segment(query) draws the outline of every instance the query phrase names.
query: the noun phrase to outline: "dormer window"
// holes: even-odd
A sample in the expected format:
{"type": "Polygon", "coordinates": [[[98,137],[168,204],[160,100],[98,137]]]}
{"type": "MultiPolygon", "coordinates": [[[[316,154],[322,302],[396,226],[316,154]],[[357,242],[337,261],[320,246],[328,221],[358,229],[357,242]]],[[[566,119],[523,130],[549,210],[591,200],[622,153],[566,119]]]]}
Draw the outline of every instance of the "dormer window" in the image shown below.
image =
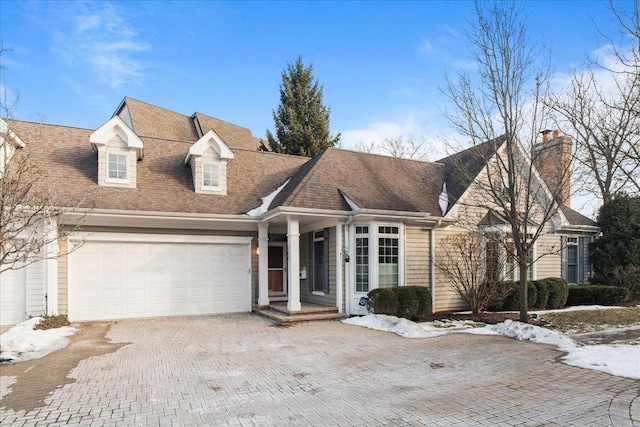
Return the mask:
{"type": "Polygon", "coordinates": [[[234,158],[234,154],[230,149],[214,131],[210,130],[202,138],[192,145],[185,159],[185,163],[191,167],[195,193],[223,195],[227,195],[227,163],[234,158]]]}
{"type": "Polygon", "coordinates": [[[204,163],[202,168],[203,176],[203,187],[214,189],[220,189],[220,169],[218,164],[204,163]]]}
{"type": "Polygon", "coordinates": [[[136,188],[136,167],[137,161],[142,159],[143,151],[143,143],[135,133],[118,116],[114,117],[90,135],[90,141],[98,154],[98,185],[105,186],[132,188],[136,188]]]}
{"type": "Polygon", "coordinates": [[[127,181],[127,154],[118,154],[108,153],[108,180],[122,181],[125,182],[127,181]]]}

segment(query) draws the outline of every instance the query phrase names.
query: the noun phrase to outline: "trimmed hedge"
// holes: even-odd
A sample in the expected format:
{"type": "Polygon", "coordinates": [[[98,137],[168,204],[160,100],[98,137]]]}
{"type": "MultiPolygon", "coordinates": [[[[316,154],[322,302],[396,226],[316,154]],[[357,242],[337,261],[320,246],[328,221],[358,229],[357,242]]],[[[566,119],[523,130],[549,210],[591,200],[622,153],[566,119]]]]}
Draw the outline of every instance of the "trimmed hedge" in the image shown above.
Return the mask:
{"type": "Polygon", "coordinates": [[[381,288],[372,290],[368,294],[367,309],[376,314],[383,314],[406,318],[412,320],[418,320],[423,319],[430,315],[432,305],[430,288],[419,286],[401,286],[393,288],[381,288]]]}
{"type": "Polygon", "coordinates": [[[537,280],[532,282],[536,288],[537,298],[535,303],[534,308],[541,309],[545,309],[547,306],[549,298],[549,288],[544,280],[537,280]]]}
{"type": "Polygon", "coordinates": [[[593,285],[582,285],[580,286],[569,286],[567,305],[571,306],[580,305],[615,305],[627,301],[630,294],[629,289],[615,286],[593,285]]]}
{"type": "Polygon", "coordinates": [[[545,308],[550,309],[560,309],[567,305],[567,300],[569,292],[569,287],[566,281],[560,278],[546,278],[539,281],[540,282],[544,282],[548,290],[549,294],[547,303],[545,308]]]}
{"type": "MultiPolygon", "coordinates": [[[[519,289],[520,283],[515,281],[505,281],[506,286],[510,287],[512,290],[504,299],[502,302],[502,310],[512,311],[516,311],[520,309],[520,302],[519,304],[520,293],[519,289]]],[[[527,306],[531,308],[535,306],[537,299],[537,290],[535,285],[531,281],[527,281],[527,306]]]]}

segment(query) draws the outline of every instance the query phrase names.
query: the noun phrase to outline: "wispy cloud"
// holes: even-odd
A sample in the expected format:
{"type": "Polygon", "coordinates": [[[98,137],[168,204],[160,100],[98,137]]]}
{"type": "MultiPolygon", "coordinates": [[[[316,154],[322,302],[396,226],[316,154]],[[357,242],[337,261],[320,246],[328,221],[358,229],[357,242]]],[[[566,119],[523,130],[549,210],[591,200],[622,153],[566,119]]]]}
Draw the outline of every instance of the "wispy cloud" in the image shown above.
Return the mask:
{"type": "Polygon", "coordinates": [[[130,21],[113,4],[106,2],[79,2],[69,4],[70,9],[66,9],[64,15],[58,15],[57,23],[52,30],[54,34],[52,49],[71,65],[86,67],[88,71],[94,73],[100,81],[116,88],[126,83],[136,82],[144,76],[145,63],[138,57],[140,53],[149,49],[149,45],[140,39],[139,35],[130,21]]]}

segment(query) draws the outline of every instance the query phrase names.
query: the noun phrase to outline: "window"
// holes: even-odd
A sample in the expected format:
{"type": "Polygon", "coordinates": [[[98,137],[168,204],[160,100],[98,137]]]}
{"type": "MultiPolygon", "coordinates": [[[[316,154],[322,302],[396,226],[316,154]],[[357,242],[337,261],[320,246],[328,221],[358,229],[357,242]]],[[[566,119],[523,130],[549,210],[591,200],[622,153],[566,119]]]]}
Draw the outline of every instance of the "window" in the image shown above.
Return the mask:
{"type": "Polygon", "coordinates": [[[329,229],[310,233],[310,246],[309,250],[311,271],[310,275],[309,292],[329,293],[329,229]]]}
{"type": "Polygon", "coordinates": [[[356,292],[368,293],[369,289],[369,268],[370,264],[369,259],[369,226],[356,226],[356,247],[355,258],[356,280],[355,284],[356,286],[356,292]]]}
{"type": "Polygon", "coordinates": [[[116,180],[127,181],[127,154],[120,154],[108,153],[108,179],[112,180],[116,180]]]}
{"type": "Polygon", "coordinates": [[[202,168],[203,174],[203,186],[211,188],[211,187],[216,188],[220,188],[220,180],[219,165],[207,163],[205,163],[202,168]]]}
{"type": "MultiPolygon", "coordinates": [[[[507,269],[508,277],[512,280],[517,282],[520,278],[520,273],[518,264],[515,258],[515,249],[511,242],[509,245],[509,252],[507,256],[507,269]]],[[[527,280],[534,280],[533,269],[533,251],[534,250],[530,249],[527,254],[527,280]]]]}
{"type": "Polygon", "coordinates": [[[397,287],[399,283],[399,228],[394,226],[380,226],[378,229],[378,282],[378,287],[382,288],[397,287]]]}
{"type": "Polygon", "coordinates": [[[501,280],[502,272],[500,266],[500,241],[496,238],[489,238],[486,243],[486,260],[485,258],[486,266],[485,265],[486,273],[486,280],[492,281],[501,280]]]}
{"type": "Polygon", "coordinates": [[[568,283],[572,283],[576,284],[579,283],[578,272],[578,249],[579,251],[578,242],[578,238],[574,237],[568,237],[567,240],[566,260],[567,264],[566,269],[566,280],[568,283]]]}

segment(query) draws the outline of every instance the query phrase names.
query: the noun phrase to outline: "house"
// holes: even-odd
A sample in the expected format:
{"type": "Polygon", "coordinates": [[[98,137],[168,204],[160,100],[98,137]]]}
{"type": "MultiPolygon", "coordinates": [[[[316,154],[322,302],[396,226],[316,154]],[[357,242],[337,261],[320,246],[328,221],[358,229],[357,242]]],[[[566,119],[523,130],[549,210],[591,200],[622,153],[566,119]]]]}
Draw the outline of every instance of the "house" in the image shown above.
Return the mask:
{"type": "MultiPolygon", "coordinates": [[[[430,286],[436,311],[456,309],[465,306],[437,274],[434,264],[439,239],[455,231],[465,215],[480,224],[487,211],[468,214],[460,202],[471,197],[473,182],[482,179],[484,164],[473,154],[489,146],[478,146],[433,163],[408,160],[330,148],[311,159],[258,151],[260,142],[249,130],[200,113],[184,115],[126,97],[107,122],[96,130],[10,120],[15,156],[28,155],[55,194],[59,206],[76,207],[60,219],[62,227],[81,215],[81,227],[46,248],[48,259],[0,275],[0,324],[12,324],[42,313],[67,313],[72,321],[245,312],[280,301],[290,313],[300,311],[304,302],[333,307],[342,314],[364,314],[361,300],[372,288],[410,285],[430,286]]],[[[548,242],[562,249],[536,259],[530,270],[533,278],[562,276],[577,284],[589,278],[588,243],[597,230],[593,222],[571,209],[565,200],[541,241],[539,256],[548,242]]],[[[542,176],[537,176],[541,188],[547,188],[542,176]]]]}

